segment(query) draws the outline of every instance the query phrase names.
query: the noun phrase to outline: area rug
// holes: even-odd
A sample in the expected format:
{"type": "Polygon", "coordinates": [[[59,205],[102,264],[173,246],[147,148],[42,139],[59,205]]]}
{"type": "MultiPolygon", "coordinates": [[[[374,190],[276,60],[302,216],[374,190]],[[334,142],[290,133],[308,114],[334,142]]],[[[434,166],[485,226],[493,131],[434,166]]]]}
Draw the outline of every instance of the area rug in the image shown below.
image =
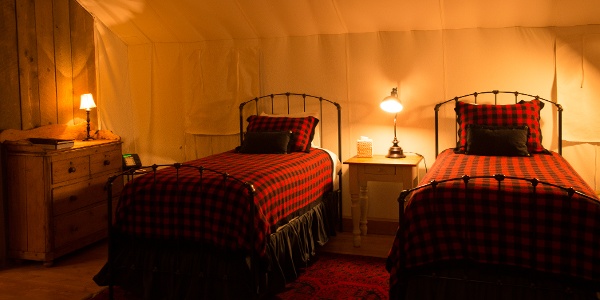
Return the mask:
{"type": "Polygon", "coordinates": [[[385,269],[385,259],[372,257],[326,253],[319,253],[317,260],[304,270],[296,280],[286,285],[286,290],[273,298],[278,300],[301,299],[388,299],[389,279],[389,274],[385,269]]]}
{"type": "MultiPolygon", "coordinates": [[[[332,299],[370,299],[374,300],[383,299],[388,299],[389,275],[385,269],[385,259],[381,258],[353,255],[338,254],[323,252],[317,255],[315,260],[306,268],[300,271],[300,275],[296,280],[287,284],[284,291],[272,297],[271,300],[316,299],[323,300],[332,299]]],[[[137,300],[136,298],[126,294],[117,288],[114,289],[114,300],[137,300]]],[[[103,291],[91,297],[90,300],[103,300],[108,299],[107,290],[103,291]]]]}

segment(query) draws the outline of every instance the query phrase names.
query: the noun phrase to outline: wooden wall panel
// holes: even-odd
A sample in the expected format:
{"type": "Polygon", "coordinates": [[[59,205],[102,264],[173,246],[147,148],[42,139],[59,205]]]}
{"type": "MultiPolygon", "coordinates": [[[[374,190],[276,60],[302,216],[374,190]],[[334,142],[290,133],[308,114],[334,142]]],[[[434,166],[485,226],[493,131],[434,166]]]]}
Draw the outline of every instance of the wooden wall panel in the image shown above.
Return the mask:
{"type": "Polygon", "coordinates": [[[52,0],[35,0],[36,24],[35,28],[36,32],[37,42],[38,71],[39,81],[40,120],[40,125],[57,124],[57,105],[56,92],[55,67],[53,20],[53,5],[52,0]]]}
{"type": "Polygon", "coordinates": [[[72,54],[71,43],[70,16],[69,2],[74,0],[53,0],[54,22],[54,36],[55,50],[56,72],[58,124],[69,124],[74,118],[73,80],[72,54]]]}
{"type": "MultiPolygon", "coordinates": [[[[80,95],[87,93],[92,93],[96,103],[98,100],[96,89],[96,79],[95,56],[93,19],[90,14],[81,7],[77,2],[71,1],[70,9],[72,57],[73,71],[73,108],[75,112],[75,117],[78,118],[86,119],[86,112],[79,109],[80,101],[80,95]]],[[[91,123],[97,125],[97,113],[90,113],[91,123]]],[[[94,109],[91,111],[95,112],[98,110],[94,109]]]]}
{"type": "Polygon", "coordinates": [[[21,125],[22,129],[30,129],[40,126],[40,110],[38,76],[37,41],[35,27],[35,0],[18,0],[16,3],[16,11],[18,48],[20,99],[21,105],[21,125]]]}
{"type": "Polygon", "coordinates": [[[1,68],[0,75],[0,130],[10,128],[21,128],[21,122],[19,87],[18,56],[16,44],[17,44],[17,32],[15,0],[0,0],[0,38],[0,64],[1,68]]]}

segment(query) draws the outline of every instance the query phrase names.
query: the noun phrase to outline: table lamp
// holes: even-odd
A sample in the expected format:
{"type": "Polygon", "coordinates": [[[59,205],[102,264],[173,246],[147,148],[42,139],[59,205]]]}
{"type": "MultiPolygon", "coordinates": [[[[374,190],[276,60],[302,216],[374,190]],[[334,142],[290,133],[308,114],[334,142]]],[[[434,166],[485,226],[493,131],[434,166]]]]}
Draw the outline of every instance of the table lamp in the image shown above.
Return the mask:
{"type": "Polygon", "coordinates": [[[80,109],[85,109],[86,111],[87,119],[87,137],[83,141],[92,140],[94,139],[90,136],[90,112],[91,108],[95,108],[97,106],[96,105],[93,99],[93,95],[90,93],[86,93],[88,94],[82,94],[81,97],[80,109]]]}
{"type": "Polygon", "coordinates": [[[398,144],[396,133],[396,127],[397,113],[403,110],[403,106],[398,97],[397,92],[397,88],[393,88],[390,96],[385,97],[380,104],[381,109],[387,112],[393,113],[395,114],[394,119],[394,135],[393,144],[390,148],[386,157],[391,158],[402,158],[407,157],[403,153],[402,148],[398,144]]]}

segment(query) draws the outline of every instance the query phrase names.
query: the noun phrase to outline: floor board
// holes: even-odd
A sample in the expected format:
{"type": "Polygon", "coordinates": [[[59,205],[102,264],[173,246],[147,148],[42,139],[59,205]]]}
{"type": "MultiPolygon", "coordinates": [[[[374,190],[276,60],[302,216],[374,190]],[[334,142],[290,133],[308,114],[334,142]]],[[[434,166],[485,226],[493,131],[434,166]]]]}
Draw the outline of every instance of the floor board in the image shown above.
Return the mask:
{"type": "Polygon", "coordinates": [[[28,261],[0,270],[0,299],[7,300],[17,299],[40,300],[71,300],[86,299],[103,288],[96,285],[92,278],[100,269],[106,260],[106,242],[100,242],[70,254],[56,260],[52,267],[44,267],[41,262],[28,261]]]}
{"type": "MultiPolygon", "coordinates": [[[[25,261],[18,265],[14,265],[8,268],[0,270],[0,299],[7,300],[19,300],[23,299],[34,300],[74,300],[87,299],[104,288],[96,285],[92,278],[100,269],[106,260],[106,242],[100,242],[56,260],[52,267],[45,267],[39,262],[25,261]]],[[[386,257],[393,240],[393,236],[379,235],[364,235],[360,249],[352,246],[352,233],[342,232],[332,238],[321,250],[329,252],[381,257],[386,257]]]]}

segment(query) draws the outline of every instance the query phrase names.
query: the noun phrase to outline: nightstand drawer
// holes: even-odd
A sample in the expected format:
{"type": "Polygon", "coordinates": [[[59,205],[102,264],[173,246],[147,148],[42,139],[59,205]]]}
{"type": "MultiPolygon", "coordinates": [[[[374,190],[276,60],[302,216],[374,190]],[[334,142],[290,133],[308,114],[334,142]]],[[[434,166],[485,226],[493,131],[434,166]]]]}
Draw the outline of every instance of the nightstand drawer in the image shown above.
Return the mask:
{"type": "Polygon", "coordinates": [[[117,147],[117,149],[91,155],[90,162],[91,174],[95,174],[108,171],[118,172],[122,166],[122,158],[121,149],[117,147]]]}
{"type": "Polygon", "coordinates": [[[76,157],[71,159],[63,160],[53,161],[51,165],[52,173],[52,183],[54,184],[69,180],[85,177],[89,177],[89,156],[83,156],[81,157],[76,157]]]}
{"type": "Polygon", "coordinates": [[[365,165],[364,168],[364,172],[365,174],[384,175],[394,175],[395,173],[395,166],[375,165],[365,165]]]}

